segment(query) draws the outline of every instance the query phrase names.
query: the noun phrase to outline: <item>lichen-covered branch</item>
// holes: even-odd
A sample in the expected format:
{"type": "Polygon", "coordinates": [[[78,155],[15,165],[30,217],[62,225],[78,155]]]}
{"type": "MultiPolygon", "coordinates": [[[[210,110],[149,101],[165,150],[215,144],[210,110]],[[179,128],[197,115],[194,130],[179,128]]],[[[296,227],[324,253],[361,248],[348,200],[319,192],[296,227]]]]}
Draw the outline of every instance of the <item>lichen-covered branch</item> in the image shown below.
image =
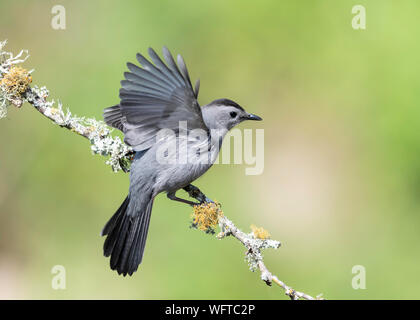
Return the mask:
{"type": "Polygon", "coordinates": [[[235,224],[224,216],[219,219],[219,225],[222,231],[218,236],[219,240],[229,235],[233,236],[241,242],[247,249],[246,258],[250,267],[251,271],[259,270],[261,274],[261,278],[267,285],[271,286],[272,282],[274,282],[284,289],[286,295],[294,300],[301,299],[311,300],[320,299],[322,295],[320,295],[315,298],[307,294],[295,290],[287,285],[270,272],[264,263],[261,250],[269,248],[273,248],[275,249],[279,248],[281,244],[279,241],[262,238],[255,229],[250,234],[246,234],[235,226],[235,224]]]}
{"type": "Polygon", "coordinates": [[[279,241],[270,239],[270,236],[266,230],[252,226],[252,232],[248,234],[242,231],[230,220],[224,215],[218,203],[212,201],[202,193],[198,194],[196,188],[195,193],[190,192],[189,195],[197,199],[206,199],[212,202],[205,202],[200,205],[195,206],[194,210],[192,226],[208,233],[214,233],[213,229],[217,224],[222,231],[217,235],[218,240],[230,236],[234,237],[242,243],[246,249],[245,255],[245,259],[248,263],[250,270],[253,271],[259,270],[261,279],[269,286],[274,282],[284,289],[286,295],[295,300],[301,299],[310,300],[322,299],[322,294],[315,297],[309,295],[295,290],[291,287],[287,285],[270,272],[264,263],[263,259],[262,250],[270,248],[277,249],[282,245],[279,241]]]}
{"type": "Polygon", "coordinates": [[[3,50],[6,41],[0,42],[0,119],[7,116],[7,108],[12,105],[20,108],[25,101],[34,106],[40,113],[56,124],[80,135],[88,139],[91,144],[91,149],[94,154],[99,154],[108,157],[106,164],[110,165],[115,172],[120,170],[127,171],[131,162],[132,150],[118,137],[111,136],[112,131],[104,122],[91,118],[79,117],[71,113],[68,109],[64,112],[61,102],[56,102],[53,100],[48,100],[49,92],[46,87],[30,86],[32,79],[31,75],[32,71],[28,71],[17,65],[24,62],[28,57],[27,51],[23,50],[16,56],[3,50]]]}
{"type": "MultiPolygon", "coordinates": [[[[6,117],[8,109],[11,105],[20,108],[26,101],[44,116],[60,127],[65,128],[82,136],[90,141],[93,154],[99,154],[107,157],[106,164],[110,165],[115,172],[122,170],[127,173],[134,151],[119,138],[111,136],[112,130],[103,122],[95,119],[75,116],[68,109],[64,111],[61,102],[57,102],[48,99],[49,93],[46,87],[30,86],[32,79],[31,72],[17,65],[26,61],[29,56],[27,51],[23,50],[16,56],[3,50],[7,42],[3,40],[0,44],[0,119],[6,117]]],[[[190,185],[189,189],[185,188],[191,197],[195,198],[202,204],[194,207],[193,221],[192,226],[200,229],[208,233],[214,233],[214,227],[219,226],[221,231],[216,238],[221,239],[231,236],[240,241],[246,248],[245,256],[251,271],[260,270],[261,278],[268,286],[274,282],[284,289],[286,295],[293,299],[305,299],[309,300],[320,299],[320,295],[315,298],[291,288],[272,274],[264,264],[262,250],[269,248],[276,249],[280,247],[280,241],[271,240],[268,232],[261,228],[252,227],[252,233],[246,234],[235,226],[233,222],[226,217],[221,210],[219,205],[208,198],[197,188],[190,185]]]]}
{"type": "Polygon", "coordinates": [[[54,107],[54,101],[47,101],[49,93],[45,87],[39,88],[35,85],[33,88],[28,87],[23,96],[26,101],[34,106],[39,112],[59,126],[72,131],[88,139],[91,143],[91,149],[94,154],[99,154],[108,157],[106,164],[110,165],[115,173],[120,170],[127,171],[131,160],[132,151],[130,147],[123,143],[119,137],[114,137],[110,135],[112,131],[104,122],[92,118],[78,117],[74,115],[68,110],[64,113],[61,102],[57,102],[57,107],[54,107]]]}

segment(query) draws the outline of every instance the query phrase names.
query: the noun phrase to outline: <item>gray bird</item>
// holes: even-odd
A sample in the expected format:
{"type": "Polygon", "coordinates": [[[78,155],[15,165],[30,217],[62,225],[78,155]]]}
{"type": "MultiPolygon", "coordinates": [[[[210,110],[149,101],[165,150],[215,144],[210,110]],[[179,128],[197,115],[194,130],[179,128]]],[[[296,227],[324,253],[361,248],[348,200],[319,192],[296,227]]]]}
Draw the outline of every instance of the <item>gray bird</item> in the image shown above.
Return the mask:
{"type": "Polygon", "coordinates": [[[102,230],[102,236],[107,236],[104,245],[104,255],[110,258],[110,268],[124,275],[132,275],[138,268],[143,256],[154,198],[161,192],[166,192],[169,199],[193,205],[198,203],[176,197],[176,193],[180,188],[190,192],[197,188],[190,184],[210,168],[218,155],[223,139],[227,132],[235,126],[245,120],[263,120],[259,117],[246,112],[240,105],[229,99],[217,99],[201,108],[198,102],[199,79],[193,89],[185,63],[179,54],[176,61],[165,46],[162,51],[165,62],[149,47],[150,62],[139,52],[136,57],[142,67],[127,62],[128,71],[124,73],[125,80],[121,80],[120,104],[104,109],[104,119],[107,124],[122,131],[125,143],[131,146],[135,152],[134,160],[131,165],[129,194],[124,201],[102,230]]]}

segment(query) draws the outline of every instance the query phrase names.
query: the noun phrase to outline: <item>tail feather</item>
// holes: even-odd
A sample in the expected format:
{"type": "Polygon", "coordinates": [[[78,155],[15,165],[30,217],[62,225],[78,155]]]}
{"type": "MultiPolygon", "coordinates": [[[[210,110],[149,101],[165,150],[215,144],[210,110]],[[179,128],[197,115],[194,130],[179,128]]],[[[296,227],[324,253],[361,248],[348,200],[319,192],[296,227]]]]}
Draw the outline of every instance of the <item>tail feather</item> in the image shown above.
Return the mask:
{"type": "Polygon", "coordinates": [[[142,260],[149,226],[153,199],[151,199],[142,212],[130,212],[129,198],[128,196],[115,214],[111,218],[105,226],[101,235],[107,235],[104,245],[104,254],[106,257],[111,256],[110,263],[111,269],[116,270],[119,274],[128,275],[132,275],[137,269],[142,260]]]}
{"type": "Polygon", "coordinates": [[[103,229],[101,233],[101,236],[103,236],[107,235],[113,230],[115,225],[117,222],[117,220],[121,218],[121,213],[123,213],[126,211],[129,201],[128,195],[126,198],[119,208],[116,212],[106,224],[103,229]]]}
{"type": "Polygon", "coordinates": [[[140,241],[139,243],[139,239],[141,236],[140,228],[141,224],[139,222],[137,225],[137,229],[135,233],[135,237],[133,241],[131,249],[128,254],[129,254],[129,256],[127,260],[128,264],[127,268],[131,270],[136,269],[140,262],[137,258],[137,254],[136,253],[140,251],[139,247],[140,241]]]}
{"type": "Polygon", "coordinates": [[[115,244],[112,250],[110,262],[111,269],[114,270],[120,271],[118,267],[121,261],[121,253],[125,245],[128,244],[126,241],[128,230],[131,229],[132,225],[131,219],[125,213],[122,218],[121,222],[117,228],[114,229],[116,230],[111,232],[116,232],[117,235],[115,244]]]}

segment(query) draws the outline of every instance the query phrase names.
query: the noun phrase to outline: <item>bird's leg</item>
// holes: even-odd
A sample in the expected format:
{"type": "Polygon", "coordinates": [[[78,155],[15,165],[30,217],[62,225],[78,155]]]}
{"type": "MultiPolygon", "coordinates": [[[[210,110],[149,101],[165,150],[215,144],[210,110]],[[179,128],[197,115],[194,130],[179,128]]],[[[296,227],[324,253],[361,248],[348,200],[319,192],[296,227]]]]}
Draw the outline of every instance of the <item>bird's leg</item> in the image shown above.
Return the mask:
{"type": "Polygon", "coordinates": [[[210,199],[198,188],[191,184],[190,184],[183,188],[183,190],[185,190],[189,195],[189,196],[199,201],[198,203],[177,197],[176,195],[176,191],[174,192],[169,192],[167,193],[167,197],[172,200],[181,202],[193,206],[202,204],[208,202],[214,202],[214,201],[210,199]]]}
{"type": "Polygon", "coordinates": [[[168,198],[175,201],[179,201],[180,202],[185,203],[192,206],[199,205],[201,204],[191,201],[180,198],[176,196],[176,192],[168,192],[167,195],[168,198]]]}
{"type": "Polygon", "coordinates": [[[214,201],[210,199],[198,188],[191,184],[190,184],[183,188],[189,195],[191,197],[199,201],[200,203],[201,204],[207,202],[214,202],[214,201]]]}

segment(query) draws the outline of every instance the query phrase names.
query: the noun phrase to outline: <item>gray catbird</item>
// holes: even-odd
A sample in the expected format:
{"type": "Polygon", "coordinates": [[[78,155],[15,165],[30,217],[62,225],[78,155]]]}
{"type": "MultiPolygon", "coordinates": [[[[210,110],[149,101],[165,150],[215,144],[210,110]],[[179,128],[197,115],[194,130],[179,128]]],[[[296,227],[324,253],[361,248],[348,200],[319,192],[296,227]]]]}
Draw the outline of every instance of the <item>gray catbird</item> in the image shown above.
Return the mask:
{"type": "Polygon", "coordinates": [[[229,99],[218,99],[201,108],[197,100],[199,88],[199,80],[193,89],[185,63],[182,57],[178,54],[177,65],[168,49],[164,46],[163,51],[164,63],[153,49],[149,47],[149,54],[153,64],[140,54],[135,55],[142,67],[127,62],[129,72],[124,73],[125,80],[121,81],[120,104],[104,109],[104,119],[107,124],[122,131],[125,135],[124,142],[134,148],[135,156],[131,165],[129,194],[116,212],[102,229],[102,235],[107,237],[104,244],[104,255],[110,257],[110,266],[120,274],[131,275],[136,271],[142,260],[154,198],[161,192],[166,192],[168,198],[192,205],[197,203],[176,197],[176,191],[183,188],[189,192],[193,187],[190,183],[205,173],[215,161],[224,137],[231,128],[245,120],[263,120],[259,117],[246,112],[240,105],[229,99]]]}

